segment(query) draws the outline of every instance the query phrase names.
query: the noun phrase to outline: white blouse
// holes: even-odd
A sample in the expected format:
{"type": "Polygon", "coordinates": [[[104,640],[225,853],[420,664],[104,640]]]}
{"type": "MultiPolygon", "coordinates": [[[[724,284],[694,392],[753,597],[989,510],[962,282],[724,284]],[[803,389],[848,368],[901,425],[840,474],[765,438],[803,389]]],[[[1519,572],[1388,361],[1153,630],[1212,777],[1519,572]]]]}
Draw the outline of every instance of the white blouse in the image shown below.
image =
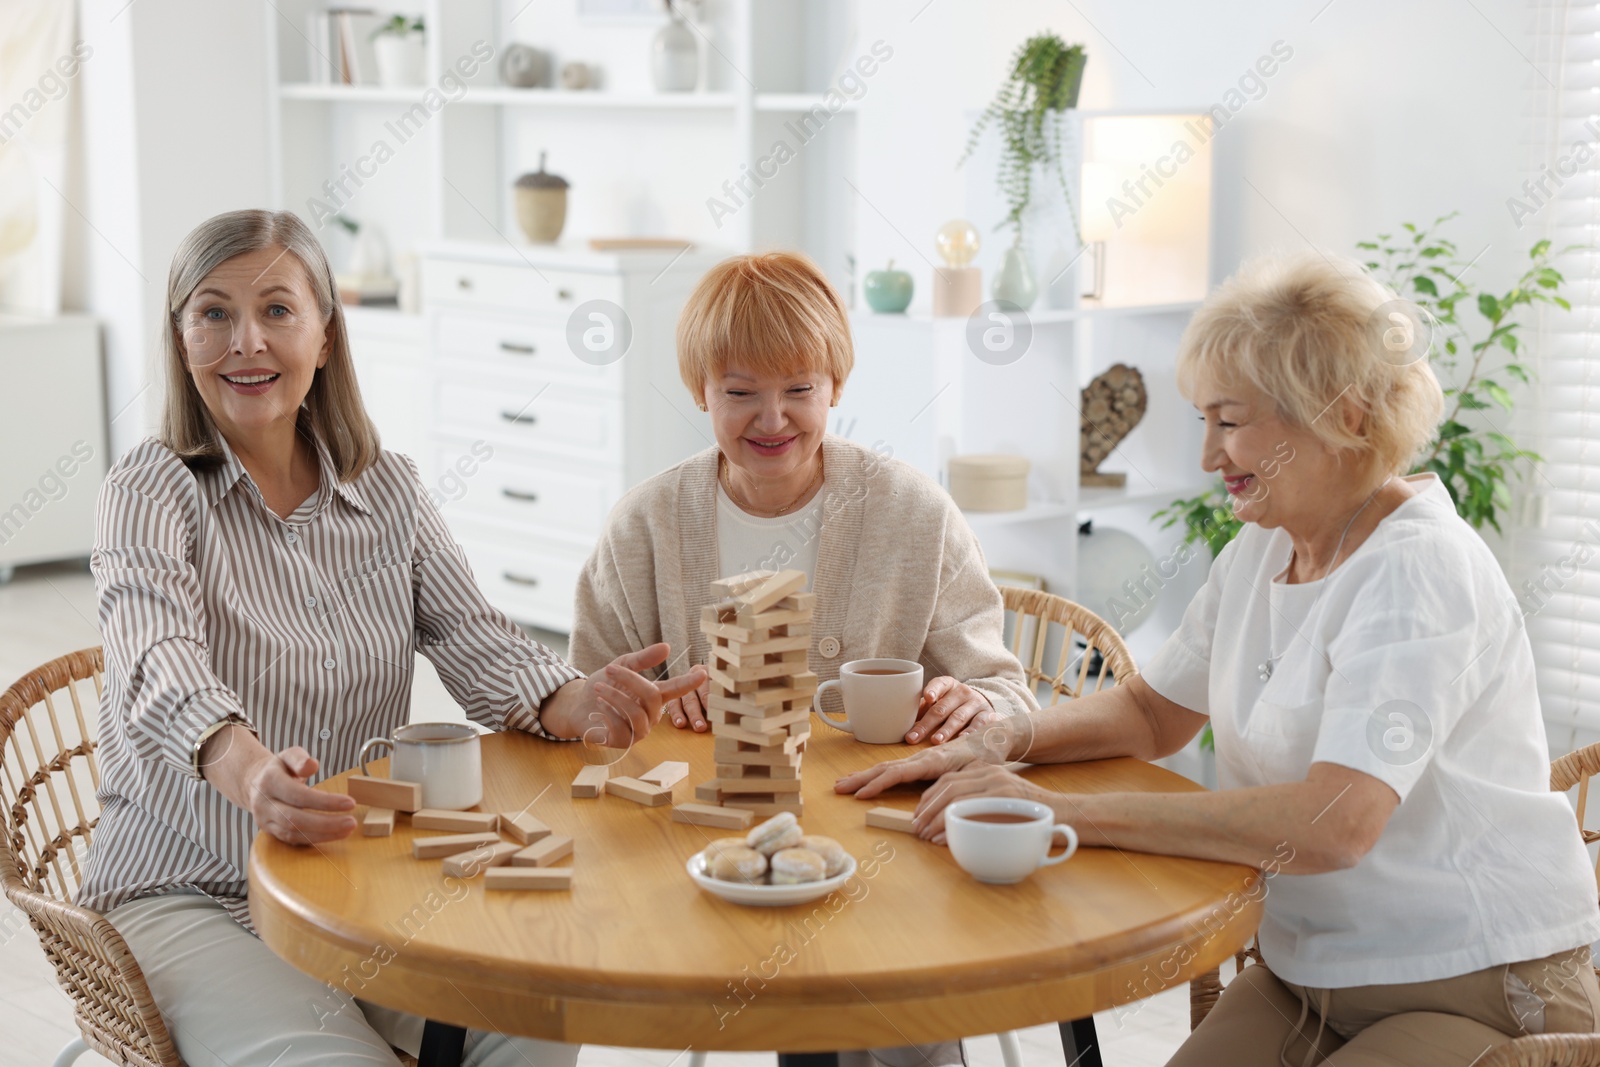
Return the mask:
{"type": "Polygon", "coordinates": [[[1595,878],[1565,796],[1550,792],[1548,754],[1530,646],[1512,590],[1487,546],[1457,514],[1443,484],[1431,473],[1407,479],[1419,491],[1382,520],[1373,534],[1329,576],[1315,583],[1284,584],[1292,544],[1286,532],[1248,525],[1219,556],[1180,626],[1142,673],[1162,696],[1212,718],[1221,789],[1303,781],[1316,761],[1350,767],[1387,783],[1402,800],[1373,849],[1351,870],[1296,876],[1292,860],[1268,884],[1259,939],[1263,958],[1281,978],[1315,988],[1430,981],[1568,949],[1600,938],[1595,878]],[[1273,670],[1264,682],[1259,666],[1271,658],[1273,670]]]}

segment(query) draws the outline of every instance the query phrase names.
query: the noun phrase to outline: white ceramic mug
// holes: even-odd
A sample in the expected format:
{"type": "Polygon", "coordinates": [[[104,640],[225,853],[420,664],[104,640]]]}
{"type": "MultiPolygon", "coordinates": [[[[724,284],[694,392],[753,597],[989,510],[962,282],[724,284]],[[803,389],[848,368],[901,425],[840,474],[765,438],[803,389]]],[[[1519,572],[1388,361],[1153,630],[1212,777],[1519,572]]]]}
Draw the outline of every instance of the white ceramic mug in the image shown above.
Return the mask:
{"type": "Polygon", "coordinates": [[[835,728],[854,734],[857,740],[873,744],[901,743],[917,716],[923,685],[923,668],[912,660],[879,658],[852,661],[842,665],[839,679],[822,682],[814,696],[813,709],[818,716],[835,728]],[[846,719],[837,720],[822,712],[821,701],[827,689],[840,687],[846,719]]]}
{"type": "Polygon", "coordinates": [[[367,740],[360,751],[360,764],[365,775],[372,750],[386,747],[392,751],[389,770],[390,779],[419,783],[422,788],[422,807],[432,809],[463,810],[478,804],[483,798],[480,735],[475,727],[464,723],[414,723],[397,727],[392,739],[381,737],[367,740]]]}
{"type": "Polygon", "coordinates": [[[981,882],[996,884],[1016,884],[1042,866],[1058,864],[1073,856],[1078,846],[1078,836],[1070,825],[1054,823],[1054,812],[1046,804],[1018,798],[990,797],[956,801],[946,808],[945,821],[947,845],[958,864],[981,882]],[[1063,852],[1052,857],[1048,852],[1058,834],[1066,836],[1066,846],[1063,852]]]}

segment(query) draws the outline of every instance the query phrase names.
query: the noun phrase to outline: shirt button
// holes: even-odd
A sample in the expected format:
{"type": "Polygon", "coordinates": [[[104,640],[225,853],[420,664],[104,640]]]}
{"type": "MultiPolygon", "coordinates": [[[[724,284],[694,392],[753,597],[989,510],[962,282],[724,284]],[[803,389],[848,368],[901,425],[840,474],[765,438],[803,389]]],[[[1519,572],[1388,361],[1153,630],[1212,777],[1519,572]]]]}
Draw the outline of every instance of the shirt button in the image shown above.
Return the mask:
{"type": "Polygon", "coordinates": [[[298,535],[292,531],[291,531],[286,534],[285,539],[288,544],[292,545],[297,543],[299,539],[298,535]]]}
{"type": "Polygon", "coordinates": [[[830,636],[822,639],[818,645],[818,653],[825,658],[833,658],[839,655],[841,647],[839,640],[834,637],[830,636]]]}
{"type": "Polygon", "coordinates": [[[327,669],[334,669],[336,665],[336,660],[330,656],[323,661],[323,666],[327,669]]]}
{"type": "Polygon", "coordinates": [[[325,727],[319,733],[320,740],[328,741],[331,737],[331,731],[325,727]]]}
{"type": "Polygon", "coordinates": [[[314,608],[317,603],[316,596],[307,596],[305,599],[305,606],[314,608]]]}

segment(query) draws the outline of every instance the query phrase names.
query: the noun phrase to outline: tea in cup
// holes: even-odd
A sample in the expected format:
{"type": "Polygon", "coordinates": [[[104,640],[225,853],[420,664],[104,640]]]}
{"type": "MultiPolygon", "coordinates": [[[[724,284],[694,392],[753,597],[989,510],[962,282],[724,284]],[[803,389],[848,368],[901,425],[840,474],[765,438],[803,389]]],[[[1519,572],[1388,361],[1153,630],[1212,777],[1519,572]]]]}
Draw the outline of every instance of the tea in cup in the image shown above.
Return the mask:
{"type": "Polygon", "coordinates": [[[993,884],[1016,884],[1042,866],[1061,863],[1072,856],[1078,847],[1078,836],[1070,825],[1055,823],[1055,814],[1046,804],[1018,798],[991,797],[960,800],[948,805],[945,814],[946,842],[957,863],[981,882],[993,884]],[[1053,857],[1048,853],[1057,835],[1065,836],[1066,849],[1053,857]]]}
{"type": "Polygon", "coordinates": [[[413,723],[397,727],[392,739],[382,737],[369,740],[362,747],[359,759],[364,775],[373,750],[386,747],[392,751],[389,770],[391,779],[419,783],[422,788],[422,807],[446,810],[464,810],[478,804],[483,798],[480,735],[476,728],[467,723],[413,723]]]}
{"type": "Polygon", "coordinates": [[[847,662],[840,669],[840,678],[823,682],[815,692],[813,709],[818,716],[835,728],[854,734],[858,741],[874,744],[900,743],[915,720],[919,711],[923,686],[923,667],[911,660],[879,658],[847,662]],[[831,687],[839,687],[842,696],[845,715],[843,721],[833,718],[821,710],[822,695],[831,687]]]}

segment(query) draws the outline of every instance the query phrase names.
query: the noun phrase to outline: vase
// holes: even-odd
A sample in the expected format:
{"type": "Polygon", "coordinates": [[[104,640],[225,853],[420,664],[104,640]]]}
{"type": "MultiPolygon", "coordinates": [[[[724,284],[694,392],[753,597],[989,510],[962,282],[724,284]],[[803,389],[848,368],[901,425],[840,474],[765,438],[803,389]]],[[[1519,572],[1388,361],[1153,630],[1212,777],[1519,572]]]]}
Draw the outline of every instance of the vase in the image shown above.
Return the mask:
{"type": "Polygon", "coordinates": [[[380,86],[387,88],[407,88],[421,85],[424,54],[422,33],[409,33],[402,35],[385,33],[372,42],[380,86]]]}
{"type": "Polygon", "coordinates": [[[1001,267],[992,282],[991,295],[993,299],[1010,303],[1023,310],[1029,309],[1037,296],[1037,286],[1032,269],[1021,246],[1014,245],[1006,251],[1001,267]]]}
{"type": "Polygon", "coordinates": [[[699,81],[699,48],[694,34],[675,7],[670,22],[657,31],[652,44],[652,77],[656,91],[671,92],[694,91],[699,81]]]}

